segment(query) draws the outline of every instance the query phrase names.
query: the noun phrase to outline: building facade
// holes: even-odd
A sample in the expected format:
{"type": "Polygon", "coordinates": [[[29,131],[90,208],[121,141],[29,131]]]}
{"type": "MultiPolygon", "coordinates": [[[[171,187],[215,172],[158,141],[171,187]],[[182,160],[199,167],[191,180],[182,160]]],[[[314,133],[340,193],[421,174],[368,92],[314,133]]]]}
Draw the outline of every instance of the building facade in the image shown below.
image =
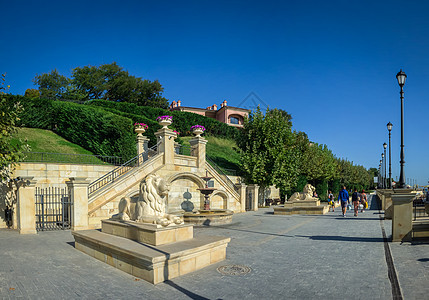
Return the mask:
{"type": "Polygon", "coordinates": [[[247,117],[251,110],[246,109],[228,106],[226,99],[221,103],[219,107],[215,104],[204,109],[200,108],[182,106],[180,100],[176,101],[173,101],[170,106],[170,111],[182,111],[194,113],[207,117],[215,119],[219,121],[235,127],[243,127],[244,122],[244,118],[247,117]]]}

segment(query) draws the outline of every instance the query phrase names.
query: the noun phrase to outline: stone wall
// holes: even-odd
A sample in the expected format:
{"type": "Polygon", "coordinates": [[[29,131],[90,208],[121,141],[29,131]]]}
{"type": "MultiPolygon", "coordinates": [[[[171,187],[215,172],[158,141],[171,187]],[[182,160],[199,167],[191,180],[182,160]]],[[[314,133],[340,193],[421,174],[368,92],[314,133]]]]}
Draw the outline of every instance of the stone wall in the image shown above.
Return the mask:
{"type": "Polygon", "coordinates": [[[79,177],[86,178],[91,182],[99,178],[114,169],[116,166],[108,165],[91,165],[69,164],[39,163],[21,163],[16,169],[13,174],[13,177],[33,177],[36,182],[36,186],[42,188],[52,186],[65,186],[65,182],[69,180],[72,177],[79,177]]]}

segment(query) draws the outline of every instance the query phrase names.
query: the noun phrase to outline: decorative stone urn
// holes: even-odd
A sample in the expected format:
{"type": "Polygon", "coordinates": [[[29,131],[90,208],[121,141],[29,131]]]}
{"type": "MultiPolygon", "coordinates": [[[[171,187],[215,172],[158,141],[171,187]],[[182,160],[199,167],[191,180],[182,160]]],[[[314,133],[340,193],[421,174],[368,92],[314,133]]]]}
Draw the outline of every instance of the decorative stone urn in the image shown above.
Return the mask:
{"type": "Polygon", "coordinates": [[[145,133],[146,129],[144,127],[140,126],[136,126],[135,128],[135,132],[140,135],[144,133],[145,133]]]}
{"type": "Polygon", "coordinates": [[[193,134],[197,135],[196,136],[196,137],[200,137],[201,135],[201,133],[202,135],[204,131],[200,128],[197,128],[193,129],[193,134]]]}
{"type": "Polygon", "coordinates": [[[158,121],[159,125],[164,126],[161,128],[165,129],[169,129],[168,128],[167,126],[171,125],[172,121],[172,119],[162,119],[158,121]]]}

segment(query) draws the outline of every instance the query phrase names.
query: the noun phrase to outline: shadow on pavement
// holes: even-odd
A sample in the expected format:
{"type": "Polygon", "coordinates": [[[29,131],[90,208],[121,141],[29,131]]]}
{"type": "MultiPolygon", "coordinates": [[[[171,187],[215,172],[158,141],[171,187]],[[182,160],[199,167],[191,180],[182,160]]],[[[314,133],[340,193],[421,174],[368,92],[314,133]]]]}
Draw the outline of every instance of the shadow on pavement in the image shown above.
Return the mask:
{"type": "Polygon", "coordinates": [[[314,240],[323,240],[342,241],[362,242],[373,242],[382,243],[384,242],[383,238],[376,238],[356,237],[336,236],[310,236],[298,235],[294,235],[297,237],[301,237],[308,238],[314,240]]]}
{"type": "Polygon", "coordinates": [[[164,283],[172,287],[181,292],[190,298],[196,300],[209,300],[209,298],[206,298],[196,294],[184,288],[179,286],[173,282],[169,280],[168,280],[164,282],[164,283]]]}

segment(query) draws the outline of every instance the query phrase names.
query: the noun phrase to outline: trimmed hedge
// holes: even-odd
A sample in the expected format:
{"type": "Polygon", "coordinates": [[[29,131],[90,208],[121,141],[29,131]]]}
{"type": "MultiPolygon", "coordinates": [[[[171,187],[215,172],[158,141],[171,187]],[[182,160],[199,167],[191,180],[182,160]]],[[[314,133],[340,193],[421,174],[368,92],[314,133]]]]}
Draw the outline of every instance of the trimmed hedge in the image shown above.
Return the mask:
{"type": "MultiPolygon", "coordinates": [[[[129,114],[130,118],[134,120],[134,116],[139,116],[139,119],[135,119],[136,122],[144,122],[150,126],[151,121],[155,121],[158,116],[167,115],[173,116],[173,122],[171,127],[181,133],[181,135],[192,135],[190,127],[197,124],[202,125],[206,128],[206,134],[208,134],[225,138],[235,139],[239,132],[236,128],[210,118],[189,112],[171,111],[159,108],[140,106],[132,103],[120,102],[115,102],[104,100],[94,100],[86,102],[86,105],[102,107],[110,111],[114,110],[129,114]]],[[[156,124],[154,130],[156,131],[162,127],[156,124]]]]}
{"type": "Polygon", "coordinates": [[[120,156],[126,159],[136,156],[135,139],[135,135],[133,129],[133,123],[131,119],[108,112],[100,108],[82,105],[69,102],[56,101],[45,99],[32,99],[20,96],[9,96],[20,102],[24,106],[24,111],[20,116],[21,120],[19,125],[27,127],[47,129],[52,130],[58,134],[71,142],[79,145],[95,154],[100,155],[120,156]]]}

